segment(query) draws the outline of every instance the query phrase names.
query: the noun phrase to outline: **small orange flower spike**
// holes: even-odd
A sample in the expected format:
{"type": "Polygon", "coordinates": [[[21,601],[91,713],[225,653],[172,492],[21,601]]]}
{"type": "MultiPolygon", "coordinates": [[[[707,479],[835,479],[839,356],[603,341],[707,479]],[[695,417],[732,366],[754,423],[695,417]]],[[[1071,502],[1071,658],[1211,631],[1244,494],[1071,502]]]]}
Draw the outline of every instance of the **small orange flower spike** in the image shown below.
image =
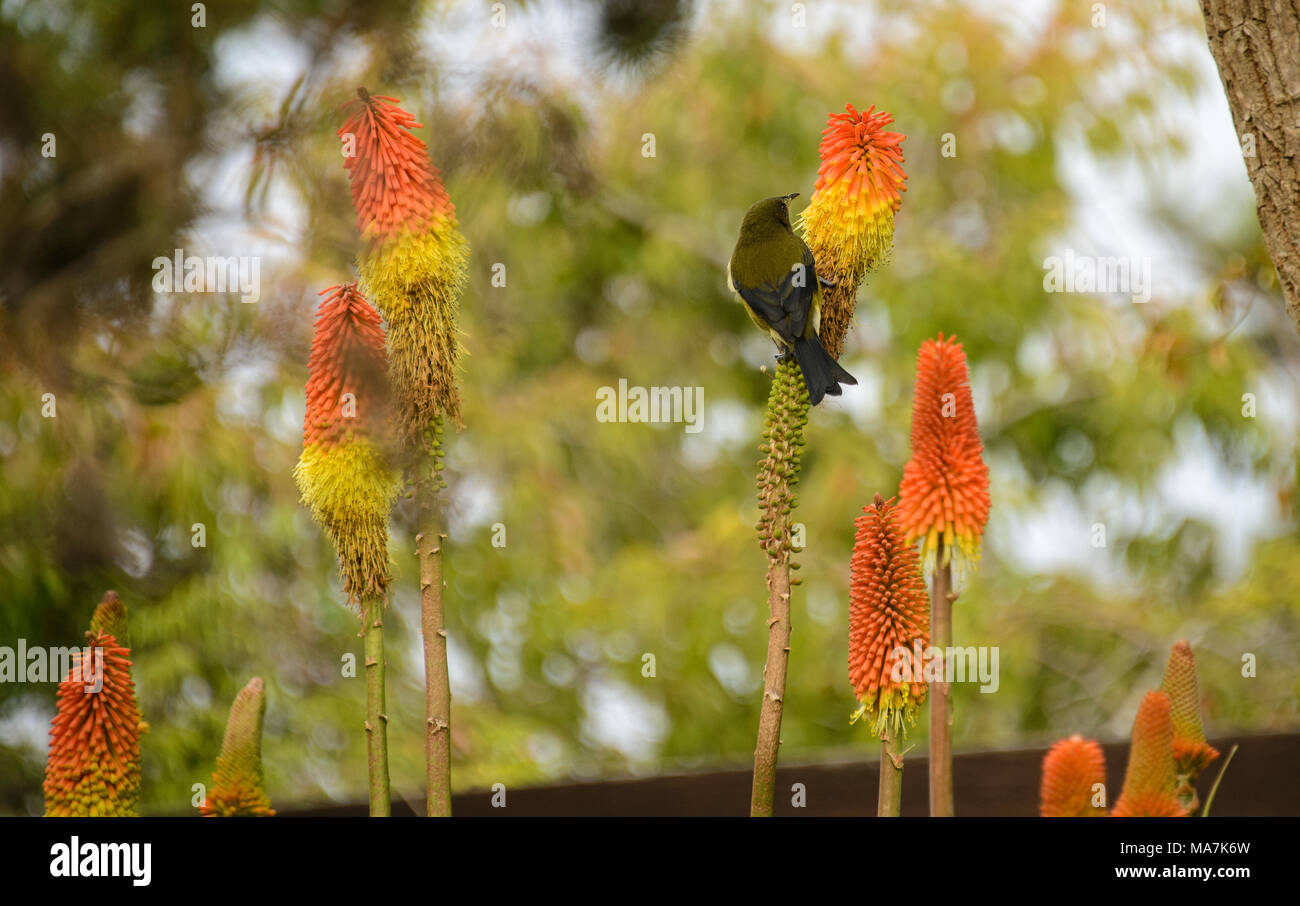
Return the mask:
{"type": "Polygon", "coordinates": [[[929,645],[929,601],[915,549],[906,543],[897,521],[894,499],[886,501],[879,494],[856,520],[857,533],[851,563],[849,627],[849,677],[862,707],[853,716],[854,722],[865,714],[874,716],[873,732],[878,735],[885,729],[896,735],[904,730],[903,722],[914,723],[917,709],[927,695],[921,655],[929,645]]]}
{"type": "Polygon", "coordinates": [[[1045,817],[1085,817],[1106,816],[1105,808],[1094,804],[1097,785],[1105,786],[1105,761],[1101,747],[1094,741],[1076,734],[1054,743],[1044,758],[1040,794],[1040,816],[1045,817]]]}
{"type": "Polygon", "coordinates": [[[1170,698],[1173,729],[1173,749],[1177,774],[1185,775],[1189,785],[1221,753],[1207,743],[1201,720],[1194,656],[1187,641],[1179,641],[1171,650],[1161,688],[1170,698]]]}
{"type": "Polygon", "coordinates": [[[943,541],[943,563],[953,562],[958,583],[979,558],[982,538],[990,507],[988,467],[984,462],[962,344],[941,335],[922,344],[918,357],[911,435],[912,457],[906,465],[900,488],[899,519],[909,542],[919,539],[926,568],[932,568],[939,545],[943,541]]]}
{"type": "Polygon", "coordinates": [[[389,407],[385,337],[379,315],[358,290],[355,282],[331,287],[319,293],[327,296],[319,308],[308,366],[309,378],[306,388],[306,417],[304,423],[304,445],[344,443],[355,437],[370,438],[384,429],[389,407]],[[345,399],[347,393],[352,395],[350,407],[345,399]]]}
{"type": "Polygon", "coordinates": [[[1123,787],[1111,815],[1118,817],[1177,817],[1187,815],[1176,795],[1177,784],[1173,756],[1173,730],[1170,698],[1163,691],[1147,692],[1141,703],[1133,726],[1131,747],[1123,787]]]}
{"type": "Polygon", "coordinates": [[[46,815],[53,817],[91,817],[136,816],[141,779],[140,735],[143,725],[136,700],[129,650],[118,643],[117,638],[102,631],[86,633],[91,655],[76,651],[68,675],[59,683],[58,709],[50,730],[50,745],[44,783],[46,815]]]}

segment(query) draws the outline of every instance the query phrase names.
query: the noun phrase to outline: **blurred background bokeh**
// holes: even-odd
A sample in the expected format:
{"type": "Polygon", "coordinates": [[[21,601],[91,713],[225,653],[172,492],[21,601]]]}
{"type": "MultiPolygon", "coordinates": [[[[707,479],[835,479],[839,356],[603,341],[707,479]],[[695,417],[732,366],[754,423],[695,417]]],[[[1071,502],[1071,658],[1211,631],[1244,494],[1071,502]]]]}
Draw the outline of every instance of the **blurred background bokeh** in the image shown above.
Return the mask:
{"type": "MultiPolygon", "coordinates": [[[[465,430],[449,441],[447,571],[456,790],[744,765],[754,749],[766,637],[765,563],[755,540],[753,477],[773,349],[729,299],[722,271],[744,208],[761,196],[812,191],[826,114],[874,104],[894,114],[910,173],[891,260],[863,288],[843,361],[861,383],[812,413],[798,512],[808,539],[795,603],[782,761],[875,756],[846,677],[847,583],[854,518],[875,493],[894,494],[907,455],[914,354],[924,338],[952,332],[966,345],[994,500],[982,565],[955,607],[955,641],[1001,648],[998,692],[956,687],[956,748],[1040,746],[1069,731],[1120,739],[1176,639],[1195,645],[1210,734],[1298,728],[1300,540],[1295,503],[1300,351],[1260,237],[1241,154],[1194,0],[1112,3],[1101,28],[1087,3],[850,2],[211,0],[200,28],[189,5],[103,0],[2,0],[0,33],[0,645],[76,645],[103,590],[114,587],[130,608],[136,682],[145,719],[143,812],[186,813],[195,783],[209,781],[231,698],[253,674],[267,680],[266,784],[277,808],[364,797],[363,681],[342,676],[342,656],[361,651],[328,542],[299,503],[291,472],[300,448],[305,367],[318,291],[351,277],[357,241],[336,129],[357,85],[397,97],[418,116],[473,250],[463,303],[465,430]],[[178,247],[190,254],[260,257],[261,297],[153,292],[151,262],[178,247]],[[1044,292],[1044,259],[1067,251],[1151,259],[1152,298],[1044,292]],[[596,421],[596,390],[618,384],[704,387],[703,429],[596,421]]],[[[389,712],[394,795],[421,801],[423,686],[411,507],[405,501],[393,518],[389,712]]],[[[37,814],[55,685],[0,683],[0,814],[37,814]]]]}

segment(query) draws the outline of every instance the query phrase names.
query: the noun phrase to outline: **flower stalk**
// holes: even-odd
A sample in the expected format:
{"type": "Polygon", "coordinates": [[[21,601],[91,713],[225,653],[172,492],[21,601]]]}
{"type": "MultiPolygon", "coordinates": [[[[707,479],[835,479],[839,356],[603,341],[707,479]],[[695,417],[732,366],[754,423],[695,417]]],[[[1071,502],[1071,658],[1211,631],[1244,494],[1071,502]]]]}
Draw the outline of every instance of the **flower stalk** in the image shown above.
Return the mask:
{"type": "MultiPolygon", "coordinates": [[[[941,679],[934,683],[935,693],[931,703],[930,722],[929,798],[931,817],[954,817],[954,800],[952,770],[952,721],[951,684],[941,679]]],[[[946,665],[942,660],[952,644],[952,610],[956,595],[952,590],[951,564],[943,559],[943,544],[940,540],[937,550],[938,558],[933,573],[931,603],[933,645],[942,653],[937,661],[946,676],[946,665]]]]}
{"type": "MultiPolygon", "coordinates": [[[[822,161],[813,197],[799,221],[799,228],[814,257],[822,287],[820,336],[829,354],[838,359],[852,314],[857,289],[864,277],[886,257],[906,175],[902,172],[901,135],[880,131],[893,118],[870,109],[861,115],[850,105],[844,114],[830,114],[819,150],[822,161]]],[[[767,557],[766,580],[769,608],[768,641],[751,798],[751,816],[772,816],[791,628],[790,598],[793,585],[790,534],[797,499],[794,492],[810,402],[798,367],[791,357],[778,365],[768,399],[757,481],[760,513],[758,525],[759,542],[767,557]]]]}
{"type": "Polygon", "coordinates": [[[898,747],[899,743],[888,729],[881,733],[880,742],[881,748],[877,817],[900,817],[903,774],[903,756],[898,747]]]}
{"type": "Polygon", "coordinates": [[[383,598],[369,598],[362,602],[363,648],[365,661],[367,758],[369,793],[372,817],[390,817],[391,811],[390,776],[388,759],[386,697],[386,668],[384,652],[383,623],[383,598]]]}
{"type": "Polygon", "coordinates": [[[797,364],[791,356],[778,365],[770,391],[757,483],[760,518],[757,527],[760,546],[766,555],[769,614],[767,657],[764,670],[764,693],[760,711],[751,797],[751,817],[772,817],[776,773],[791,634],[791,588],[799,581],[790,577],[797,564],[792,562],[792,514],[798,500],[795,494],[810,403],[808,393],[797,364]]]}
{"type": "Polygon", "coordinates": [[[443,598],[442,544],[446,536],[442,529],[438,492],[446,486],[442,476],[442,418],[437,416],[426,435],[424,455],[416,488],[419,532],[416,539],[420,568],[421,617],[426,673],[426,813],[428,817],[449,817],[451,813],[450,784],[450,708],[451,700],[447,656],[447,639],[443,598]]]}
{"type": "Polygon", "coordinates": [[[444,425],[462,426],[457,364],[460,350],[456,321],[467,270],[468,245],[459,230],[454,207],[424,144],[412,131],[422,125],[392,97],[370,95],[363,87],[349,104],[349,116],[338,135],[355,139],[356,155],[345,162],[351,180],[352,200],[364,246],[358,259],[360,281],[387,321],[389,352],[399,434],[405,448],[417,510],[417,551],[426,682],[426,816],[450,816],[450,686],[447,665],[442,553],[444,539],[437,492],[446,486],[441,475],[444,425]]]}

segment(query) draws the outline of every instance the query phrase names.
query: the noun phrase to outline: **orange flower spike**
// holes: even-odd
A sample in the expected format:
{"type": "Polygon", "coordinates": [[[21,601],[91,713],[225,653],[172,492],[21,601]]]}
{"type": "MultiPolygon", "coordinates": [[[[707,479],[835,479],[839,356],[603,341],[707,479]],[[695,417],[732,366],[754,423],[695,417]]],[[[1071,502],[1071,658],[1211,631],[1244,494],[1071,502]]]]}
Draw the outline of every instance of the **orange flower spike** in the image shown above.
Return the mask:
{"type": "Polygon", "coordinates": [[[1169,696],[1171,703],[1171,716],[1174,734],[1173,747],[1177,773],[1185,775],[1190,784],[1221,753],[1207,743],[1201,720],[1194,656],[1187,641],[1180,641],[1172,647],[1160,690],[1169,696]]]}
{"type": "Polygon", "coordinates": [[[383,596],[389,582],[387,521],[401,482],[382,439],[381,427],[388,417],[387,362],[379,316],[352,283],[330,288],[318,314],[309,363],[303,450],[294,473],[303,501],[334,542],[349,602],[383,596]]]}
{"type": "Polygon", "coordinates": [[[1131,747],[1122,792],[1111,814],[1117,817],[1178,817],[1187,814],[1176,796],[1177,784],[1173,754],[1173,729],[1170,697],[1163,692],[1147,692],[1141,703],[1133,726],[1131,747]]]}
{"type": "Polygon", "coordinates": [[[381,425],[387,412],[385,337],[379,314],[358,291],[355,283],[333,286],[319,294],[328,296],[322,303],[318,313],[308,366],[309,378],[306,388],[306,415],[304,425],[304,445],[341,442],[350,434],[369,436],[381,425]],[[344,395],[351,393],[357,403],[345,418],[343,412],[344,395]]]}
{"type": "Polygon", "coordinates": [[[907,175],[903,169],[902,134],[887,131],[883,128],[893,122],[893,116],[883,111],[876,112],[874,105],[861,114],[851,105],[846,105],[846,113],[830,114],[819,149],[821,164],[813,196],[800,221],[820,269],[838,276],[857,275],[853,289],[864,274],[875,268],[888,253],[894,230],[894,215],[900,208],[907,175]]]}
{"type": "Polygon", "coordinates": [[[865,714],[874,716],[873,732],[878,736],[885,728],[897,735],[904,730],[903,722],[914,723],[917,710],[927,694],[921,664],[914,649],[918,642],[922,653],[929,646],[929,601],[915,549],[906,543],[897,519],[894,499],[885,502],[880,494],[855,522],[857,531],[851,563],[849,629],[849,677],[861,706],[851,719],[855,721],[865,714]]]}
{"type": "Polygon", "coordinates": [[[906,465],[900,488],[899,520],[910,543],[919,538],[926,567],[932,567],[941,540],[943,544],[943,563],[953,562],[958,583],[977,562],[990,506],[988,469],[982,458],[983,449],[976,421],[965,356],[961,344],[940,334],[937,340],[927,340],[919,350],[911,432],[912,457],[906,465]]]}
{"type": "Polygon", "coordinates": [[[143,725],[136,700],[129,650],[104,631],[86,634],[92,657],[87,664],[84,651],[75,652],[70,670],[58,687],[58,709],[51,726],[49,751],[44,783],[46,815],[53,817],[91,817],[136,816],[140,785],[140,735],[143,725]]]}
{"type": "Polygon", "coordinates": [[[1040,794],[1040,816],[1045,817],[1085,817],[1106,816],[1105,808],[1092,804],[1098,783],[1104,790],[1105,780],[1105,763],[1103,751],[1096,742],[1076,734],[1054,743],[1044,758],[1040,794]]]}
{"type": "Polygon", "coordinates": [[[344,165],[351,178],[352,199],[359,229],[364,238],[384,240],[400,231],[423,232],[437,219],[455,219],[454,207],[428,154],[427,145],[409,130],[422,127],[411,113],[401,108],[396,98],[370,94],[359,88],[358,96],[345,105],[351,115],[337,133],[345,142],[351,135],[355,153],[346,158],[344,165]]]}

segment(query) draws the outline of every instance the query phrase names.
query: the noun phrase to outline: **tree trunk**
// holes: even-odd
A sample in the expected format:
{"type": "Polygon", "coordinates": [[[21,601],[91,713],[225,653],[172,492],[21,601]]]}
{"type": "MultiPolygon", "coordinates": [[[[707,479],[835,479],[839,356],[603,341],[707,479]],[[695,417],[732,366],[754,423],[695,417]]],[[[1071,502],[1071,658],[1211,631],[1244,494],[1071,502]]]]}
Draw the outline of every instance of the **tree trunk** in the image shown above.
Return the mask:
{"type": "Polygon", "coordinates": [[[1223,82],[1248,173],[1256,195],[1257,213],[1268,252],[1277,272],[1290,318],[1300,332],[1300,6],[1293,0],[1201,0],[1209,45],[1223,82]]]}

